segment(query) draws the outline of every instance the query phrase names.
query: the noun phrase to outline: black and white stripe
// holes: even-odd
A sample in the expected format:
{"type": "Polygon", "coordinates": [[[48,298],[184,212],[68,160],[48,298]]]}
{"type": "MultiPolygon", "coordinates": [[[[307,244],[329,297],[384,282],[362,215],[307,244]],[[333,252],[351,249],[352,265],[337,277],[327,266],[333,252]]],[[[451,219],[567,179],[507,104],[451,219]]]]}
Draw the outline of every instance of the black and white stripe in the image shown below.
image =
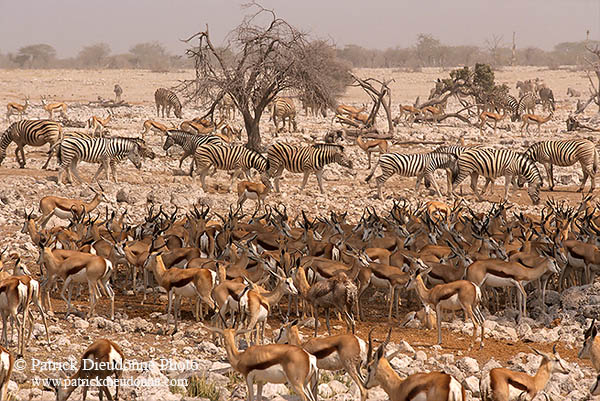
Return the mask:
{"type": "Polygon", "coordinates": [[[499,94],[494,101],[494,105],[498,111],[503,110],[507,112],[511,117],[512,122],[518,121],[520,116],[519,109],[519,101],[513,96],[509,94],[499,94]]]}
{"type": "Polygon", "coordinates": [[[447,169],[448,178],[448,191],[450,191],[451,179],[456,173],[456,156],[450,153],[446,153],[430,152],[432,153],[412,154],[386,153],[382,155],[365,180],[367,182],[371,179],[378,165],[381,167],[382,174],[376,178],[378,193],[378,197],[381,198],[381,189],[384,183],[394,174],[406,177],[417,177],[416,190],[418,191],[421,180],[424,179],[432,183],[439,196],[441,196],[439,188],[433,177],[433,172],[438,169],[447,169]]]}
{"type": "MultiPolygon", "coordinates": [[[[259,153],[240,145],[230,146],[219,144],[206,144],[198,147],[194,154],[194,163],[201,179],[202,188],[206,193],[207,189],[205,182],[205,178],[208,173],[210,168],[213,167],[217,170],[223,170],[234,171],[231,183],[239,176],[243,170],[249,180],[251,168],[257,170],[261,175],[266,173],[268,165],[267,159],[259,153]]],[[[232,187],[230,183],[229,189],[232,187]]]]}
{"type": "MultiPolygon", "coordinates": [[[[198,147],[207,144],[224,145],[223,140],[219,137],[215,135],[199,135],[180,130],[167,130],[166,135],[165,142],[162,149],[166,151],[174,145],[178,145],[182,147],[184,151],[184,153],[180,159],[179,168],[181,168],[183,162],[187,157],[192,156],[198,147]]],[[[189,174],[191,175],[193,171],[194,163],[192,163],[189,174]]]]}
{"type": "Polygon", "coordinates": [[[166,111],[167,117],[170,117],[170,111],[172,107],[176,118],[182,118],[182,106],[176,94],[170,90],[164,88],[160,88],[155,91],[155,100],[157,111],[157,116],[160,116],[160,110],[162,107],[162,117],[165,118],[165,109],[166,111]]]}
{"type": "Polygon", "coordinates": [[[574,139],[572,140],[548,141],[537,142],[530,147],[523,153],[534,161],[544,164],[550,183],[550,190],[554,190],[553,165],[562,166],[570,166],[578,162],[580,163],[583,173],[583,178],[580,187],[577,191],[582,191],[589,175],[591,182],[590,193],[595,189],[595,179],[598,169],[598,155],[594,143],[586,139],[574,139]]]}
{"type": "Polygon", "coordinates": [[[519,117],[526,113],[530,114],[534,114],[536,104],[539,103],[539,99],[534,92],[527,92],[519,99],[517,112],[519,117]]]}
{"type": "Polygon", "coordinates": [[[541,176],[533,160],[522,154],[506,149],[482,148],[484,149],[471,149],[464,152],[458,157],[458,174],[453,181],[453,191],[467,176],[471,176],[471,187],[474,193],[481,202],[483,200],[477,189],[477,178],[481,175],[492,180],[501,176],[505,176],[505,193],[504,198],[506,201],[508,194],[509,186],[514,176],[522,176],[528,181],[529,185],[528,192],[534,204],[539,204],[539,188],[541,184],[541,176]]]}
{"type": "MultiPolygon", "coordinates": [[[[14,142],[17,147],[15,151],[16,159],[22,169],[26,164],[24,150],[24,146],[32,146],[39,147],[48,143],[51,147],[61,139],[62,135],[62,129],[60,124],[54,121],[48,120],[21,120],[10,125],[0,138],[0,165],[6,157],[6,151],[10,143],[14,142]]],[[[42,168],[45,169],[50,161],[49,157],[42,168]]]]}
{"type": "Polygon", "coordinates": [[[67,181],[71,181],[71,172],[81,182],[83,182],[77,171],[77,166],[80,161],[99,164],[101,165],[96,172],[92,181],[96,179],[103,170],[106,169],[106,175],[108,180],[108,168],[110,167],[114,181],[117,182],[115,167],[116,163],[127,158],[139,169],[141,165],[143,157],[154,158],[154,153],[147,148],[143,140],[135,138],[125,138],[121,137],[107,138],[91,138],[69,137],[62,140],[59,145],[57,155],[61,170],[58,175],[58,182],[61,183],[62,173],[67,172],[67,181]]]}
{"type": "Polygon", "coordinates": [[[269,178],[274,178],[275,189],[279,193],[279,179],[285,169],[293,173],[304,173],[303,183],[300,189],[304,189],[310,174],[315,173],[321,193],[325,193],[322,186],[322,176],[324,166],[334,162],[346,167],[352,168],[352,161],[345,156],[343,146],[332,144],[316,144],[309,146],[300,147],[284,143],[275,143],[267,148],[267,156],[269,164],[268,174],[269,178]]]}
{"type": "Polygon", "coordinates": [[[277,98],[273,101],[272,110],[272,115],[271,117],[274,123],[275,127],[275,137],[279,131],[278,124],[278,119],[282,120],[282,129],[286,128],[285,127],[285,122],[287,118],[288,121],[288,132],[292,132],[292,123],[294,132],[297,130],[297,126],[295,118],[296,116],[296,111],[294,103],[291,98],[287,98],[281,97],[282,98],[277,98]]]}

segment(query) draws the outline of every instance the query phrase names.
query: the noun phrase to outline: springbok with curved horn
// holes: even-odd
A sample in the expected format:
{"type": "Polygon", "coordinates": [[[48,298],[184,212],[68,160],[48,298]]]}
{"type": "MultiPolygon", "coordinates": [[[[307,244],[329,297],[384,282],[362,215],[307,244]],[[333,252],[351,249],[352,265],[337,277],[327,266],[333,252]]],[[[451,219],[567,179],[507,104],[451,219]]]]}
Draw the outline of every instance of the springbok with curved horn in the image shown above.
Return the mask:
{"type": "Polygon", "coordinates": [[[78,386],[82,384],[83,390],[83,400],[85,400],[89,386],[98,383],[99,390],[99,398],[103,400],[103,393],[107,396],[108,400],[112,401],[113,399],[106,385],[106,379],[114,374],[116,385],[114,400],[117,401],[121,384],[121,377],[123,372],[125,359],[124,354],[118,345],[112,341],[105,339],[98,339],[87,348],[80,360],[79,369],[70,377],[66,377],[63,371],[60,371],[67,384],[58,386],[55,380],[49,380],[50,390],[56,392],[56,401],[66,401],[78,386]]]}
{"type": "Polygon", "coordinates": [[[420,259],[411,259],[410,260],[418,265],[419,269],[415,272],[405,287],[409,289],[415,289],[419,297],[423,303],[435,308],[437,317],[438,344],[442,344],[441,327],[441,317],[442,309],[457,310],[463,309],[465,316],[465,320],[468,316],[474,324],[471,348],[475,343],[478,324],[481,328],[480,348],[482,348],[484,343],[484,318],[479,308],[481,300],[481,291],[477,285],[470,281],[464,280],[460,280],[446,284],[439,284],[431,289],[427,289],[421,276],[431,271],[420,259]]]}
{"type": "MultiPolygon", "coordinates": [[[[405,401],[409,400],[432,401],[466,401],[466,392],[462,385],[452,376],[442,372],[418,373],[409,376],[403,381],[390,364],[385,354],[385,349],[389,340],[391,332],[391,327],[387,339],[379,347],[374,356],[372,354],[372,329],[369,336],[367,359],[367,376],[364,386],[368,389],[378,386],[382,387],[391,401],[405,401]]],[[[393,360],[394,353],[388,358],[393,360]]]]}
{"type": "Polygon", "coordinates": [[[303,401],[316,401],[317,397],[311,389],[311,385],[316,384],[318,380],[317,358],[296,345],[280,344],[254,345],[241,352],[237,348],[235,336],[248,330],[236,331],[232,329],[223,329],[211,327],[205,327],[211,332],[221,334],[224,338],[227,355],[232,368],[243,375],[246,381],[247,387],[248,401],[255,401],[253,383],[257,382],[256,401],[262,401],[262,390],[264,383],[288,383],[303,401]]]}
{"type": "Polygon", "coordinates": [[[56,196],[46,196],[41,199],[39,205],[39,209],[42,214],[37,220],[41,227],[44,228],[52,216],[56,216],[62,219],[71,219],[76,214],[78,215],[87,214],[94,210],[102,200],[106,201],[103,191],[99,192],[94,190],[95,194],[94,198],[88,202],[78,199],[65,198],[56,196]]]}
{"type": "Polygon", "coordinates": [[[344,334],[322,337],[313,338],[303,343],[298,328],[298,327],[305,323],[295,320],[290,323],[282,325],[275,343],[285,343],[300,346],[309,353],[317,358],[317,368],[332,371],[345,370],[351,378],[356,383],[361,395],[361,401],[365,401],[367,397],[367,392],[363,385],[364,379],[361,374],[360,369],[366,357],[366,342],[352,334],[344,334]]]}
{"type": "Polygon", "coordinates": [[[547,354],[531,348],[536,354],[542,356],[542,360],[538,369],[535,375],[531,376],[523,372],[518,372],[503,368],[495,368],[490,370],[489,375],[489,381],[482,380],[480,384],[480,389],[483,400],[504,401],[521,400],[525,394],[530,401],[543,390],[554,372],[570,373],[566,363],[560,356],[556,350],[556,343],[553,347],[553,354],[547,354]]]}

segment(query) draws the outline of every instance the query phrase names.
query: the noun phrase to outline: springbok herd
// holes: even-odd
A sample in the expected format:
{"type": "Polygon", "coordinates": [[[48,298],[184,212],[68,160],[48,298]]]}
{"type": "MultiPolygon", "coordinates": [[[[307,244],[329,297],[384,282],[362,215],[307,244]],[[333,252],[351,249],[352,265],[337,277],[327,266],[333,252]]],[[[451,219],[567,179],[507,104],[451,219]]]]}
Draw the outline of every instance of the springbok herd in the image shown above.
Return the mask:
{"type": "MultiPolygon", "coordinates": [[[[180,330],[182,298],[192,299],[195,323],[225,348],[230,367],[245,378],[248,400],[261,399],[264,383],[286,383],[301,400],[315,400],[323,371],[345,371],[362,401],[368,398],[367,390],[380,385],[391,400],[464,401],[470,394],[461,380],[441,370],[407,375],[392,366],[397,353],[387,354],[393,332],[401,336],[407,321],[426,330],[436,330],[439,346],[453,349],[452,334],[442,327],[450,311],[472,324],[470,352],[483,352],[490,319],[514,307],[518,323],[529,316],[533,297],[545,310],[547,291],[560,292],[593,283],[600,266],[600,207],[590,193],[575,205],[555,198],[540,199],[542,176],[536,163],[544,165],[551,191],[555,188],[552,166],[582,165],[581,191],[589,176],[594,191],[598,160],[594,143],[587,139],[533,142],[521,150],[449,143],[418,154],[400,153],[387,140],[359,137],[343,146],[329,143],[288,144],[282,141],[268,144],[265,155],[235,144],[241,139],[225,103],[219,121],[185,120],[177,128],[153,119],[144,120],[140,138],[110,136],[108,129],[120,119],[116,114],[88,119],[89,132],[73,132],[52,120],[56,111],[64,117],[70,112],[67,104],[42,102],[49,120],[21,120],[10,124],[0,140],[0,163],[13,142],[20,167],[25,167],[24,147],[50,144],[47,163],[56,155],[61,186],[63,173],[82,181],[76,166],[82,161],[100,164],[94,180],[104,171],[116,180],[116,163],[129,158],[137,168],[158,158],[146,138],[152,132],[164,135],[163,151],[177,144],[184,150],[179,165],[190,155],[193,159],[189,174],[199,174],[206,197],[213,196],[205,182],[206,176],[224,169],[236,177],[245,172],[246,180],[237,182],[238,204],[214,207],[197,205],[185,210],[171,206],[148,206],[144,214],[133,215],[114,207],[100,183],[91,200],[44,195],[37,213],[30,203],[21,225],[40,258],[27,267],[18,251],[3,249],[0,258],[0,312],[4,321],[0,362],[0,400],[9,399],[8,385],[16,359],[26,356],[34,320],[40,318],[45,328],[44,346],[57,341],[46,321],[76,313],[72,298],[85,299],[88,319],[100,314],[112,319],[120,312],[115,300],[132,291],[142,303],[157,297],[156,288],[167,294],[166,310],[170,336],[180,330]],[[335,211],[312,213],[286,204],[278,193],[282,170],[304,174],[303,190],[311,173],[316,175],[321,194],[323,169],[329,163],[370,170],[368,181],[379,167],[376,198],[395,191],[388,178],[394,174],[417,178],[417,192],[421,180],[434,188],[435,200],[395,199],[392,204],[383,200],[368,201],[358,221],[335,211]],[[484,176],[491,185],[497,177],[505,177],[504,201],[480,208],[458,196],[455,189],[469,175],[476,199],[483,200],[477,188],[477,176],[484,176]],[[507,202],[510,184],[516,188],[525,185],[537,212],[523,211],[507,202]],[[357,321],[386,327],[387,338],[358,337],[357,321]],[[434,174],[437,169],[447,172],[447,193],[442,195],[434,174]],[[51,296],[56,290],[67,306],[55,315],[51,296]],[[385,312],[369,301],[376,291],[385,294],[385,312]],[[331,334],[330,313],[344,325],[343,333],[331,334]],[[248,198],[257,201],[252,216],[244,213],[243,206],[248,198]],[[357,147],[367,157],[351,157],[349,144],[357,147]],[[312,338],[302,339],[301,327],[310,327],[312,338]],[[237,342],[243,338],[252,346],[240,350],[237,342]],[[77,293],[87,283],[88,297],[77,293]],[[13,327],[17,327],[17,342],[13,343],[13,327]],[[110,307],[99,300],[110,299],[110,307]],[[254,181],[251,170],[259,172],[254,181]],[[374,151],[380,158],[371,161],[374,151]]],[[[501,367],[479,375],[481,400],[531,400],[544,395],[555,374],[571,373],[574,364],[561,359],[555,347],[548,353],[531,348],[541,359],[536,375],[501,367]]],[[[103,368],[76,371],[69,379],[84,386],[91,378],[122,377],[124,361],[132,357],[108,335],[93,340],[79,361],[107,362],[103,368]]],[[[586,321],[584,343],[570,345],[600,373],[600,347],[595,320],[586,321]]],[[[155,91],[156,110],[182,118],[182,106],[171,91],[155,91]]],[[[276,132],[278,119],[295,132],[297,115],[277,111],[295,108],[293,99],[271,109],[276,132]]],[[[488,122],[496,133],[508,112],[483,111],[474,125],[481,133],[488,122]]],[[[6,118],[24,117],[32,106],[27,97],[25,104],[9,103],[6,118]]],[[[50,381],[58,401],[68,399],[77,387],[50,381]]],[[[99,398],[118,399],[119,387],[99,386],[99,398]]],[[[401,117],[436,112],[400,106],[401,117]]],[[[336,113],[360,115],[365,110],[342,104],[336,113]]],[[[595,382],[589,395],[600,395],[600,381],[595,382]]],[[[405,126],[414,125],[414,118],[406,117],[405,126]]],[[[539,126],[547,122],[527,117],[539,126]]]]}

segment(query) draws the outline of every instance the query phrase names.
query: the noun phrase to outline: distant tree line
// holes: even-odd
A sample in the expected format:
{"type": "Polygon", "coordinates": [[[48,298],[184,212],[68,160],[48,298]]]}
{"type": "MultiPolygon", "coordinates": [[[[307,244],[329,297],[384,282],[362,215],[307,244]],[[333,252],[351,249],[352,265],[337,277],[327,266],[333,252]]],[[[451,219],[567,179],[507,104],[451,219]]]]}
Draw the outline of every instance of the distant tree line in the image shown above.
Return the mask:
{"type": "MultiPolygon", "coordinates": [[[[485,41],[484,46],[474,46],[462,45],[456,46],[446,45],[430,34],[422,33],[417,35],[417,40],[414,46],[389,48],[384,50],[364,48],[355,44],[336,49],[337,57],[350,63],[353,67],[418,69],[422,67],[449,67],[473,65],[477,63],[489,64],[495,67],[511,65],[547,66],[553,68],[563,65],[584,65],[585,45],[594,46],[600,44],[596,41],[563,42],[556,45],[549,51],[534,47],[518,48],[518,42],[514,56],[509,43],[504,41],[502,37],[495,35],[485,41]]],[[[133,45],[126,54],[113,54],[109,45],[105,43],[92,44],[81,49],[75,58],[58,58],[54,48],[47,44],[35,44],[22,47],[15,53],[0,53],[0,68],[59,68],[102,69],[147,69],[155,71],[167,71],[177,68],[194,68],[194,63],[189,57],[170,54],[158,41],[133,45]]],[[[225,58],[234,56],[230,54],[223,54],[225,58]]]]}
{"type": "MultiPolygon", "coordinates": [[[[504,43],[501,36],[495,36],[485,41],[484,46],[452,46],[444,44],[430,34],[418,34],[416,42],[413,46],[404,48],[400,47],[390,48],[383,50],[365,48],[355,45],[348,45],[338,51],[338,57],[348,61],[355,67],[378,68],[398,68],[417,69],[423,67],[449,67],[473,65],[477,63],[488,64],[495,67],[512,65],[513,61],[513,54],[509,43],[504,43]]],[[[578,42],[565,42],[557,44],[550,52],[534,47],[519,48],[517,42],[514,63],[516,65],[547,66],[551,68],[555,68],[561,65],[584,65],[585,41],[578,42]]],[[[588,45],[592,46],[600,42],[588,41],[588,45]]]]}
{"type": "Polygon", "coordinates": [[[86,46],[80,50],[76,57],[58,59],[55,48],[47,44],[35,44],[22,47],[15,53],[0,53],[0,68],[16,68],[37,69],[60,68],[95,69],[147,69],[160,72],[167,71],[177,68],[193,68],[193,63],[184,57],[170,54],[159,42],[151,42],[137,44],[131,47],[127,53],[119,54],[113,54],[109,45],[105,43],[99,43],[86,46]]]}

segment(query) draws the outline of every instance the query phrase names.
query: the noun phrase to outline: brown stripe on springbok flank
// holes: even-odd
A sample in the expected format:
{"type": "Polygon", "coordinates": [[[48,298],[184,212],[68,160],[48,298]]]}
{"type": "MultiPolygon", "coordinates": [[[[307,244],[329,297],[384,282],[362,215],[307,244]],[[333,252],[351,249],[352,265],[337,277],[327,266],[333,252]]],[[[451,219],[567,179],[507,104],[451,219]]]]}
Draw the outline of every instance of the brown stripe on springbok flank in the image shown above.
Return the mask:
{"type": "Polygon", "coordinates": [[[372,269],[373,274],[378,278],[380,279],[387,280],[389,279],[388,276],[385,275],[376,269],[372,269]]]}
{"type": "Polygon", "coordinates": [[[436,274],[432,271],[428,272],[427,275],[431,278],[443,281],[445,282],[444,278],[436,274]]]}
{"type": "Polygon", "coordinates": [[[310,350],[313,352],[309,352],[313,355],[318,359],[322,359],[327,357],[332,354],[332,353],[337,351],[337,346],[333,345],[333,346],[328,347],[317,350],[310,350]]]}
{"type": "Polygon", "coordinates": [[[85,264],[81,264],[83,265],[76,266],[67,271],[65,277],[79,273],[81,270],[85,268],[85,264]]]}
{"type": "Polygon", "coordinates": [[[254,370],[264,370],[276,365],[280,364],[280,359],[276,357],[272,358],[253,365],[249,365],[247,366],[247,370],[246,374],[254,370]]]}
{"type": "Polygon", "coordinates": [[[0,294],[1,294],[9,290],[9,289],[13,289],[17,287],[19,283],[19,280],[15,278],[7,278],[9,279],[5,279],[3,283],[0,287],[0,294]]]}
{"type": "Polygon", "coordinates": [[[569,252],[573,258],[578,259],[584,259],[584,255],[580,253],[577,253],[573,247],[572,249],[568,249],[569,252]]]}
{"type": "MultiPolygon", "coordinates": [[[[171,285],[172,288],[179,288],[183,287],[188,284],[192,281],[194,277],[193,275],[189,275],[189,276],[184,278],[177,281],[172,282],[171,285]]],[[[181,270],[184,271],[186,270],[181,270]]]]}
{"type": "Polygon", "coordinates": [[[426,382],[413,387],[412,389],[409,393],[406,398],[407,400],[411,400],[417,397],[418,394],[422,392],[427,391],[430,386],[430,382],[426,382]]]}
{"type": "Polygon", "coordinates": [[[528,391],[528,387],[523,384],[519,382],[513,380],[509,378],[508,380],[508,384],[512,386],[521,391],[528,391]]]}
{"type": "Polygon", "coordinates": [[[439,298],[438,297],[439,301],[450,299],[453,296],[457,294],[457,292],[455,291],[447,291],[449,292],[442,294],[439,298]]]}
{"type": "Polygon", "coordinates": [[[231,288],[227,288],[228,294],[230,296],[237,302],[239,303],[240,299],[240,297],[241,293],[238,293],[234,292],[231,288]]]}
{"type": "Polygon", "coordinates": [[[487,272],[492,274],[498,277],[503,278],[512,278],[515,276],[511,275],[510,275],[500,270],[496,270],[492,268],[488,268],[487,271],[487,272]]]}

